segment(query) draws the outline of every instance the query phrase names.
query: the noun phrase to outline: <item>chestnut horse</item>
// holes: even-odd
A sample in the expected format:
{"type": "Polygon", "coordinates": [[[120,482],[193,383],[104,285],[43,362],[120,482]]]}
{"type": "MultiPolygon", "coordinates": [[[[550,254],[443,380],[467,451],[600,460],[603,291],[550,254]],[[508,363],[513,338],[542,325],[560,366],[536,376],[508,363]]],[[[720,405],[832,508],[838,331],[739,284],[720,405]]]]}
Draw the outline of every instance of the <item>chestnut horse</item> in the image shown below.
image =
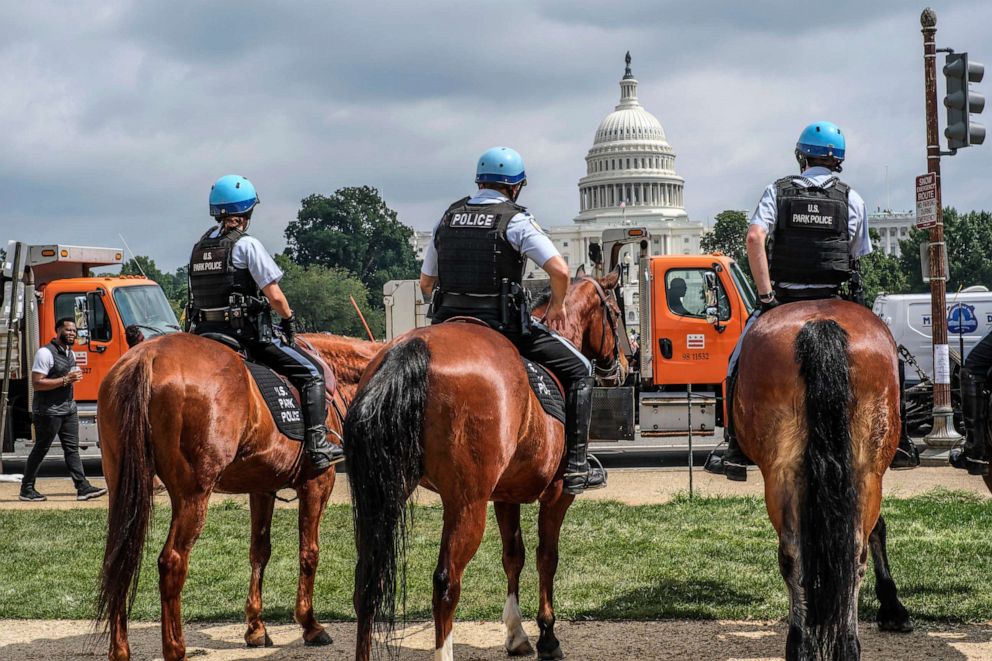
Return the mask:
{"type": "Polygon", "coordinates": [[[877,545],[884,559],[884,522],[880,522],[882,477],[896,450],[900,433],[898,362],[897,348],[886,326],[867,308],[837,299],[787,304],[762,314],[743,341],[739,378],[734,398],[734,415],[742,450],[757,463],[764,477],[767,512],[779,537],[779,565],[790,594],[790,609],[786,659],[848,660],[861,658],[858,631],[858,597],[870,546],[877,545]]]}
{"type": "MultiPolygon", "coordinates": [[[[332,640],[314,617],[312,599],[318,553],[320,519],[335,482],[334,469],[312,478],[302,457],[301,444],[280,434],[239,354],[217,342],[184,332],[150,339],[135,346],[118,361],[100,386],[98,410],[103,466],[109,492],[108,532],[98,605],[98,621],[108,620],[110,628],[109,660],[118,661],[130,659],[126,622],[136,593],[139,571],[151,514],[153,476],[157,474],[170,495],[172,514],[170,530],[159,560],[163,654],[167,661],[187,659],[181,612],[181,593],[187,574],[190,552],[204,525],[209,497],[213,491],[250,494],[251,526],[251,578],[245,610],[248,628],[244,638],[249,646],[271,646],[261,615],[263,574],[271,552],[270,526],[277,489],[293,487],[299,498],[300,573],[295,612],[307,645],[327,645],[332,640]]],[[[362,373],[381,345],[336,336],[311,334],[301,336],[311,343],[335,372],[340,384],[327,424],[334,435],[342,428],[334,408],[344,411],[362,373]]]]}
{"type": "MultiPolygon", "coordinates": [[[[565,445],[563,424],[544,412],[531,387],[515,346],[498,332],[475,324],[450,322],[408,332],[372,360],[345,421],[345,447],[355,523],[357,558],[354,601],[358,620],[356,659],[365,661],[370,657],[375,623],[388,635],[394,626],[397,591],[405,592],[405,544],[408,527],[406,500],[419,484],[439,493],[444,508],[440,554],[434,575],[435,660],[453,660],[452,628],[464,570],[480,544],[486,524],[488,501],[493,500],[503,544],[503,566],[509,580],[503,618],[507,631],[505,646],[510,655],[532,654],[533,648],[521,625],[518,589],[525,556],[520,523],[520,504],[540,501],[538,559],[540,593],[538,654],[543,660],[563,657],[554,633],[553,582],[558,560],[559,535],[564,516],[575,497],[562,492],[565,445]]],[[[573,282],[567,291],[568,328],[562,335],[608,372],[616,359],[618,306],[612,291],[618,281],[616,272],[603,279],[584,278],[573,282]]]]}

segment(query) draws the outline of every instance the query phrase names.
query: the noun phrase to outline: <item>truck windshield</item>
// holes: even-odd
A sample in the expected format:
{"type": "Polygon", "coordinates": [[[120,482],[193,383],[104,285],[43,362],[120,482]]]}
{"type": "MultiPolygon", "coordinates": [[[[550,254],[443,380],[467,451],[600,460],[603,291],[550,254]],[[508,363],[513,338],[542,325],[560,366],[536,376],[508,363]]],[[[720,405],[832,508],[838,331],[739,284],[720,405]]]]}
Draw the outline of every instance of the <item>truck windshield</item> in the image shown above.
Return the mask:
{"type": "Polygon", "coordinates": [[[121,317],[124,326],[136,325],[145,331],[152,331],[157,334],[165,334],[180,331],[176,317],[169,303],[161,289],[155,285],[136,285],[115,288],[113,296],[121,317]]]}
{"type": "Polygon", "coordinates": [[[750,281],[744,274],[736,262],[732,262],[730,266],[732,275],[748,313],[751,314],[757,307],[757,298],[750,281]]]}

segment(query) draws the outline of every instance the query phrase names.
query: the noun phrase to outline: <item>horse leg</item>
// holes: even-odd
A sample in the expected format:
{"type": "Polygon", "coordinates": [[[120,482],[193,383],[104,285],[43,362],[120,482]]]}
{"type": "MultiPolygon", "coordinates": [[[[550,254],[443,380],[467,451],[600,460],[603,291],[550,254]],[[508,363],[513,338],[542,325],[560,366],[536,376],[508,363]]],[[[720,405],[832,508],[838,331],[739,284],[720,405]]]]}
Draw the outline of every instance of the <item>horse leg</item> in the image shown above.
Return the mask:
{"type": "Polygon", "coordinates": [[[539,542],[537,550],[537,564],[539,576],[540,605],[537,619],[540,631],[540,636],[537,644],[538,658],[544,660],[565,658],[554,632],[555,618],[553,605],[554,579],[557,569],[560,532],[565,515],[575,497],[559,491],[555,497],[547,501],[542,501],[539,514],[539,542]]]}
{"type": "Polygon", "coordinates": [[[333,641],[323,626],[316,620],[313,609],[313,599],[315,576],[319,559],[319,531],[321,518],[334,485],[333,467],[330,472],[307,482],[297,490],[299,501],[299,560],[300,570],[294,618],[303,628],[304,645],[309,646],[330,645],[333,641]]]}
{"type": "Polygon", "coordinates": [[[451,509],[445,506],[443,531],[438,562],[433,577],[433,612],[435,623],[435,661],[453,661],[453,650],[452,633],[454,613],[460,596],[462,576],[465,568],[476,552],[482,539],[486,524],[487,500],[476,500],[451,509]]]}
{"type": "Polygon", "coordinates": [[[159,585],[162,608],[162,628],[163,654],[165,661],[186,661],[186,654],[181,612],[181,594],[188,572],[189,555],[202,530],[205,520],[209,493],[201,492],[181,500],[174,499],[172,505],[173,511],[170,531],[158,561],[160,578],[159,585]]]}
{"type": "Polygon", "coordinates": [[[869,544],[871,551],[876,581],[875,591],[880,603],[878,618],[879,630],[906,633],[913,631],[914,625],[907,610],[898,598],[896,586],[890,572],[890,568],[887,552],[887,527],[884,518],[880,515],[869,537],[869,544]]]}
{"type": "Polygon", "coordinates": [[[270,647],[273,643],[267,632],[261,616],[262,608],[262,587],[264,571],[271,554],[271,541],[270,537],[272,516],[275,499],[271,493],[252,493],[250,497],[250,505],[252,532],[250,549],[251,579],[245,607],[247,630],[244,637],[248,647],[270,647]]]}
{"type": "Polygon", "coordinates": [[[798,661],[802,658],[805,626],[805,595],[801,582],[801,567],[798,543],[794,537],[783,530],[780,536],[778,556],[780,571],[787,586],[790,604],[788,621],[789,625],[786,644],[786,661],[798,661]]]}
{"type": "Polygon", "coordinates": [[[520,524],[520,505],[496,502],[494,508],[500,531],[503,547],[503,566],[508,580],[507,597],[502,619],[507,631],[505,647],[510,656],[521,656],[533,654],[533,648],[522,626],[522,619],[519,604],[519,578],[525,562],[525,551],[520,524]]]}

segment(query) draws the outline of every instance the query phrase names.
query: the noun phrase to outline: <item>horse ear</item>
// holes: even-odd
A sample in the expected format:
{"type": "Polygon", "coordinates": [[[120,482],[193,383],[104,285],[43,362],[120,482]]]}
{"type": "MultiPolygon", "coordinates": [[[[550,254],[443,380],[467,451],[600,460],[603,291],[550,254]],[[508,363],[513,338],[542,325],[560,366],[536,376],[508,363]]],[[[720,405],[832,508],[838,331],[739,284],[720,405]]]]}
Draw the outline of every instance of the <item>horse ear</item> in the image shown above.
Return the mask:
{"type": "Polygon", "coordinates": [[[606,276],[599,281],[602,287],[607,290],[615,288],[619,281],[620,271],[620,267],[619,265],[606,276]]]}
{"type": "Polygon", "coordinates": [[[584,264],[580,264],[580,265],[576,270],[573,281],[577,281],[582,278],[586,277],[586,273],[584,264]]]}

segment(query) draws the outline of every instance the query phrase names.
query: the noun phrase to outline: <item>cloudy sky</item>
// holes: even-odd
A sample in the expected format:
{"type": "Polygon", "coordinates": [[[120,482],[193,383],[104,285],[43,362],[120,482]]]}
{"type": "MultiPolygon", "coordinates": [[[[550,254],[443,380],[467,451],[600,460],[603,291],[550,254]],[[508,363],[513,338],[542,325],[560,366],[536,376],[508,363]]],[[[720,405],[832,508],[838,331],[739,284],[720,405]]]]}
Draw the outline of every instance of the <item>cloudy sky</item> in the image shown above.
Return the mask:
{"type": "MultiPolygon", "coordinates": [[[[0,2],[0,239],[118,246],[121,232],[135,251],[172,270],[187,258],[189,247],[212,222],[206,212],[210,183],[223,173],[242,173],[255,183],[263,200],[251,229],[273,252],[283,249],[283,230],[307,194],[366,184],[377,186],[404,223],[427,230],[447,204],[470,191],[476,156],[491,145],[508,144],[523,152],[531,184],[522,199],[545,225],[566,224],[578,211],[577,183],[597,125],[618,101],[624,51],[631,50],[641,102],[660,119],[676,152],[690,218],[706,221],[726,207],[751,209],[767,182],[794,170],[793,144],[805,123],[824,118],[840,124],[849,138],[845,176],[871,207],[912,208],[913,177],[926,169],[919,4],[893,0],[816,2],[701,2],[574,0],[481,2],[337,0],[299,2],[73,1],[0,2]]],[[[956,0],[932,3],[938,14],[938,46],[952,46],[992,65],[992,2],[956,0]]],[[[944,160],[944,202],[963,209],[992,208],[992,143],[944,160]]],[[[992,97],[992,75],[980,85],[992,97]]]]}

